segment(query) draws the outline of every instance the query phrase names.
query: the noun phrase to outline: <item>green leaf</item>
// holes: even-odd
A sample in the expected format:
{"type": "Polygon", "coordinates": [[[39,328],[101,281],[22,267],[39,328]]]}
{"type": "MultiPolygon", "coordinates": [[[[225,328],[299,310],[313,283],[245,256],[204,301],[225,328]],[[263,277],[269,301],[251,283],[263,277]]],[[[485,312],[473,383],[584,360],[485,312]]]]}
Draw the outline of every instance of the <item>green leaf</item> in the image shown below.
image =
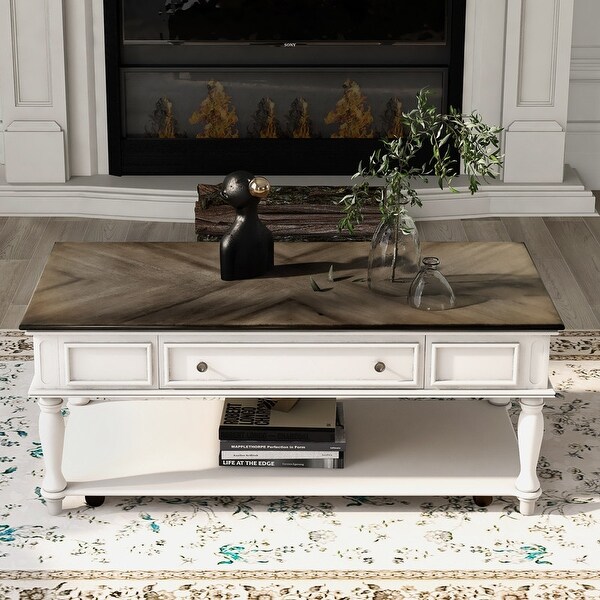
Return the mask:
{"type": "Polygon", "coordinates": [[[438,114],[436,107],[428,101],[432,91],[424,88],[416,94],[416,108],[402,114],[404,128],[402,137],[381,141],[381,147],[373,151],[365,167],[360,161],[357,174],[351,176],[355,183],[350,194],[345,195],[339,203],[344,214],[337,225],[340,230],[347,229],[352,233],[355,225],[361,222],[364,203],[372,197],[369,178],[377,177],[385,181],[386,187],[379,190],[376,200],[383,220],[395,215],[403,203],[420,206],[421,202],[413,185],[415,180],[427,181],[426,175],[434,174],[440,188],[447,184],[452,192],[457,191],[450,185],[454,175],[458,172],[458,163],[450,154],[451,148],[456,148],[462,160],[469,179],[469,189],[473,194],[478,190],[479,182],[478,176],[495,178],[497,169],[503,166],[503,157],[500,153],[500,134],[502,128],[485,124],[479,114],[474,111],[469,115],[463,115],[453,107],[449,107],[448,114],[438,114]],[[426,141],[432,146],[431,157],[418,167],[411,164],[426,141]]]}

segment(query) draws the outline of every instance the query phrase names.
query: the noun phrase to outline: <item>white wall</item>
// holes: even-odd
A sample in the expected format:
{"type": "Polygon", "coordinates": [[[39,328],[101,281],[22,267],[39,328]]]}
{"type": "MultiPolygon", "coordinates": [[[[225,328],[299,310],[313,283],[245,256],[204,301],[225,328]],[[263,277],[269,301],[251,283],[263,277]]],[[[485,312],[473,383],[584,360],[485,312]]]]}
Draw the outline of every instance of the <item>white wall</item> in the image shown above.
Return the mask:
{"type": "Polygon", "coordinates": [[[575,0],[571,68],[569,92],[569,103],[566,146],[566,162],[576,169],[586,187],[600,191],[600,0],[575,0]]]}

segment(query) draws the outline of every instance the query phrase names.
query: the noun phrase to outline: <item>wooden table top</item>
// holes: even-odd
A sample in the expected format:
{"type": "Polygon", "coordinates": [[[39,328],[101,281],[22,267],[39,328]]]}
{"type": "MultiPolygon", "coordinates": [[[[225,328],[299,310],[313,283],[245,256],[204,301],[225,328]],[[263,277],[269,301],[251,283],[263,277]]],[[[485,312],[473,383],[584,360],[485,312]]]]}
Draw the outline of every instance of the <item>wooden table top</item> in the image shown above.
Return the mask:
{"type": "Polygon", "coordinates": [[[564,326],[524,245],[520,243],[467,243],[459,242],[423,243],[423,256],[433,255],[441,259],[440,269],[453,287],[457,300],[455,309],[436,312],[423,311],[409,307],[405,298],[375,294],[367,288],[366,272],[369,244],[361,242],[291,242],[275,244],[275,268],[272,273],[256,279],[225,282],[220,279],[218,242],[177,243],[136,243],[58,243],[54,246],[20,327],[25,330],[129,330],[301,329],[504,330],[560,330],[564,326]],[[328,282],[327,274],[332,264],[334,268],[334,283],[328,282]],[[311,286],[311,275],[323,291],[314,291],[311,286]]]}

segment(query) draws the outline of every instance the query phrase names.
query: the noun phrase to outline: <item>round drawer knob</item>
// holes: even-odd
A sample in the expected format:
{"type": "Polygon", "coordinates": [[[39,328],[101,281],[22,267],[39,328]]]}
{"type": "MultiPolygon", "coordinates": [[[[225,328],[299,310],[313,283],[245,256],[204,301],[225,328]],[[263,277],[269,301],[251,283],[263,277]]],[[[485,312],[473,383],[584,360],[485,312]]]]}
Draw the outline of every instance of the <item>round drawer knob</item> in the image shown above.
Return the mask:
{"type": "Polygon", "coordinates": [[[383,372],[386,368],[386,366],[384,362],[378,361],[375,365],[374,367],[375,371],[379,373],[383,372]]]}
{"type": "Polygon", "coordinates": [[[202,361],[197,364],[197,370],[202,373],[207,371],[208,367],[207,363],[202,361]]]}

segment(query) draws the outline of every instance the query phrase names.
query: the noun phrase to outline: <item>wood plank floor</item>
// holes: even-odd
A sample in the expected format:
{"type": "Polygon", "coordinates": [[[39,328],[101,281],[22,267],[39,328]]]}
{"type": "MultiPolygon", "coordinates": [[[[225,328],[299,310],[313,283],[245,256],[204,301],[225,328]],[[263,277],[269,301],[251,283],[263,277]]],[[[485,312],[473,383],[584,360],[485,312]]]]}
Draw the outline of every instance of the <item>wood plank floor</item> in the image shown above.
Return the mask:
{"type": "MultiPolygon", "coordinates": [[[[514,241],[525,242],[567,329],[600,329],[600,221],[599,217],[581,218],[574,217],[562,218],[512,217],[418,222],[417,226],[423,239],[429,241],[514,241]]],[[[167,223],[71,218],[25,217],[0,217],[0,328],[17,328],[20,322],[52,246],[57,241],[103,241],[107,242],[128,241],[195,241],[194,223],[167,223]]]]}

